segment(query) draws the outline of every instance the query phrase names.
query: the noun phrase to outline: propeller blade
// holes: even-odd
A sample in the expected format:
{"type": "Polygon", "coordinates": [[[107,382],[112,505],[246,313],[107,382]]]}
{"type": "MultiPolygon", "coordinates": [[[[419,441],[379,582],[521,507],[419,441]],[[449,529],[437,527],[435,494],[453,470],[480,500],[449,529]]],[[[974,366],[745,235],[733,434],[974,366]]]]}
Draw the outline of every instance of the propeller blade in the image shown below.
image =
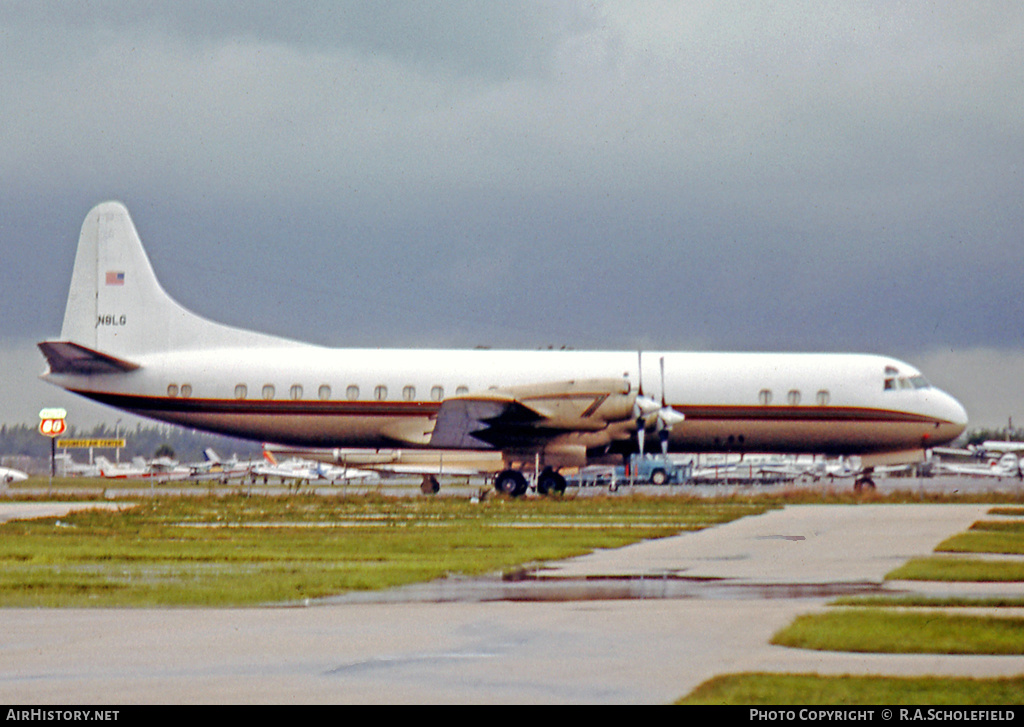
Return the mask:
{"type": "Polygon", "coordinates": [[[665,360],[663,356],[660,359],[661,391],[661,404],[662,408],[666,408],[665,381],[665,360]]]}

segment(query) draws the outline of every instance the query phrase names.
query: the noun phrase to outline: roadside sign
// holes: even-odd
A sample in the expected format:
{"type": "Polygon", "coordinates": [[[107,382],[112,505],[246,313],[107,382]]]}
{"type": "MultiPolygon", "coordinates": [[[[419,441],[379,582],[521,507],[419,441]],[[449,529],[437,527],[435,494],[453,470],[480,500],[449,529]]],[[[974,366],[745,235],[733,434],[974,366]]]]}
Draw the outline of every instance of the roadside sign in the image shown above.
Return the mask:
{"type": "Polygon", "coordinates": [[[126,445],[126,441],[123,437],[118,439],[63,439],[57,440],[56,444],[58,448],[124,448],[126,445]]]}
{"type": "Polygon", "coordinates": [[[66,428],[66,424],[65,419],[67,415],[66,409],[53,407],[43,409],[39,412],[40,420],[39,430],[41,434],[53,438],[59,436],[65,432],[66,428]]]}
{"type": "Polygon", "coordinates": [[[66,420],[67,413],[65,409],[57,407],[44,408],[40,412],[40,422],[39,429],[40,433],[51,438],[51,458],[50,477],[51,485],[55,470],[56,438],[65,432],[66,428],[66,420]]]}
{"type": "Polygon", "coordinates": [[[61,436],[66,429],[66,424],[64,419],[42,419],[39,426],[40,433],[46,436],[53,437],[61,436]]]}

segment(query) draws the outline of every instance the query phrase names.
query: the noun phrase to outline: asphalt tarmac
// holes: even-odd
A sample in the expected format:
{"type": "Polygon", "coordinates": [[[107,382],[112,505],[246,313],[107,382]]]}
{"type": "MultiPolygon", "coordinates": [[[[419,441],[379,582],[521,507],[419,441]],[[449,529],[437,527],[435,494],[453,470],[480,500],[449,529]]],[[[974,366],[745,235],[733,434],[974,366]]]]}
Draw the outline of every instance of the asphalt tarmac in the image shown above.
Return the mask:
{"type": "MultiPolygon", "coordinates": [[[[884,574],[911,557],[929,555],[937,543],[986,516],[985,505],[794,506],[709,529],[554,563],[515,582],[493,579],[459,579],[365,596],[341,597],[305,604],[233,609],[4,609],[0,638],[0,701],[12,704],[177,704],[440,703],[646,704],[671,702],[712,676],[745,670],[839,674],[1003,676],[1024,674],[1024,658],[826,653],[772,646],[768,639],[797,615],[821,610],[837,592],[914,591],[916,584],[883,581],[884,574]]],[[[1000,594],[1024,596],[1022,583],[997,587],[1000,594]]]]}

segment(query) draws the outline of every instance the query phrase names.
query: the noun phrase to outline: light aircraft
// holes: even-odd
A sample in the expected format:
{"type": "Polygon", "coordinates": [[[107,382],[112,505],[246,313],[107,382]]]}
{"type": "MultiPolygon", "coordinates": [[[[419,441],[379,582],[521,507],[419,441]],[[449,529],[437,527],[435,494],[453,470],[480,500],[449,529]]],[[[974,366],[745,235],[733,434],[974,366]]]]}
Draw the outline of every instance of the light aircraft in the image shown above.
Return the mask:
{"type": "Polygon", "coordinates": [[[98,477],[101,476],[98,465],[92,463],[80,464],[74,461],[70,453],[66,452],[56,453],[55,458],[58,462],[57,469],[64,476],[98,477]]]}
{"type": "Polygon", "coordinates": [[[1016,441],[990,440],[986,440],[980,445],[979,449],[984,453],[993,453],[1024,452],[1024,442],[1016,441]]]}
{"type": "Polygon", "coordinates": [[[28,480],[29,475],[22,471],[11,468],[4,467],[0,467],[0,482],[8,484],[12,482],[28,480]]]}
{"type": "Polygon", "coordinates": [[[337,480],[367,479],[367,472],[379,475],[418,475],[423,478],[422,491],[429,494],[439,491],[439,476],[471,476],[486,473],[498,473],[504,468],[500,452],[487,452],[452,450],[415,450],[293,447],[265,442],[263,446],[265,455],[287,456],[335,465],[341,472],[337,480]]]}
{"type": "Polygon", "coordinates": [[[189,465],[189,474],[187,479],[191,481],[215,481],[225,483],[232,479],[242,479],[249,475],[255,463],[239,461],[235,455],[230,460],[222,461],[218,454],[211,448],[205,448],[204,453],[204,461],[189,465]]]}
{"type": "Polygon", "coordinates": [[[272,451],[265,449],[264,454],[265,462],[254,466],[251,470],[253,477],[276,477],[283,481],[288,480],[310,483],[315,481],[324,480],[333,484],[340,481],[349,481],[355,479],[364,480],[378,477],[377,473],[348,467],[336,467],[327,465],[319,461],[312,461],[295,457],[280,463],[272,451]]]}
{"type": "Polygon", "coordinates": [[[110,462],[106,457],[100,455],[95,458],[101,476],[108,479],[145,479],[161,482],[186,480],[191,473],[188,467],[181,466],[167,458],[158,458],[148,463],[141,457],[133,458],[132,464],[119,464],[110,462]]]}
{"type": "Polygon", "coordinates": [[[330,349],[215,323],[184,309],[161,288],[125,206],[107,201],[90,210],[82,226],[60,338],[38,344],[49,366],[41,378],[84,397],[146,417],[263,442],[309,447],[481,450],[500,453],[504,468],[495,477],[496,489],[521,496],[529,486],[523,470],[535,470],[538,490],[565,488],[558,469],[620,459],[643,449],[647,432],[657,436],[665,452],[739,451],[859,455],[868,467],[889,462],[921,460],[924,448],[952,441],[967,426],[966,410],[951,396],[929,385],[917,369],[893,358],[863,354],[620,352],[474,350],[330,349]],[[644,391],[660,372],[660,401],[644,391]]]}
{"type": "Polygon", "coordinates": [[[985,463],[951,463],[939,461],[938,470],[940,474],[964,475],[978,477],[995,477],[999,479],[1006,477],[1012,477],[1021,478],[1022,474],[1020,462],[1016,454],[1009,452],[998,459],[992,459],[985,463]]]}

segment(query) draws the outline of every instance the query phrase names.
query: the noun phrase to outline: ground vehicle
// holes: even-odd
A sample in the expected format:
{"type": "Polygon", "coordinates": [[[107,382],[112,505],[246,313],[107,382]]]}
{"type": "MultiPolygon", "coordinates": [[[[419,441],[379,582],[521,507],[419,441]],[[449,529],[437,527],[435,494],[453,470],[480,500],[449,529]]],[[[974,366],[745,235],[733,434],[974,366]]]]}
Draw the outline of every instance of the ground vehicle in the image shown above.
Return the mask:
{"type": "Polygon", "coordinates": [[[664,456],[656,455],[635,455],[630,458],[629,466],[615,467],[615,480],[617,484],[624,484],[635,483],[660,485],[665,484],[684,484],[690,480],[693,466],[689,463],[678,463],[664,456]]]}

